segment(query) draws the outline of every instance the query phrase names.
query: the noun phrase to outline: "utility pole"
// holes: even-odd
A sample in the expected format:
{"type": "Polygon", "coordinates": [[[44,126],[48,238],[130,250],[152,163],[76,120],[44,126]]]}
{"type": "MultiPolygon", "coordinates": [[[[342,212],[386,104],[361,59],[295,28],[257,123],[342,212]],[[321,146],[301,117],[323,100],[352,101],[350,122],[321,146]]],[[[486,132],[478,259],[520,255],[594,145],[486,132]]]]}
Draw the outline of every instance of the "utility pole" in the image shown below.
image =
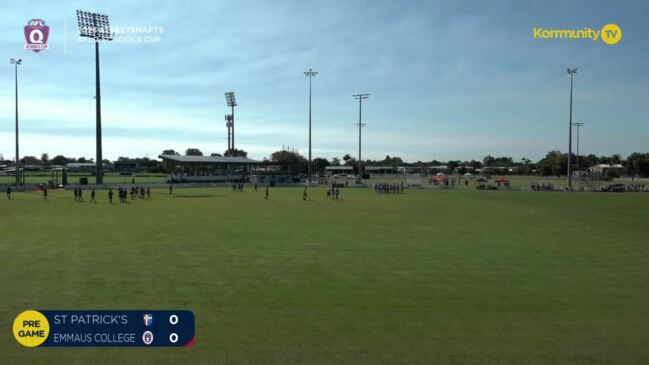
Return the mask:
{"type": "Polygon", "coordinates": [[[227,149],[229,152],[232,148],[231,139],[232,121],[232,115],[228,114],[225,115],[226,126],[228,130],[228,145],[227,149]]]}
{"type": "Polygon", "coordinates": [[[316,76],[317,72],[314,71],[310,68],[309,70],[304,72],[305,76],[309,76],[309,144],[308,142],[309,148],[309,153],[308,157],[309,161],[308,166],[308,183],[311,183],[312,175],[312,137],[311,139],[312,133],[312,77],[316,76]]]}
{"type": "Polygon", "coordinates": [[[585,123],[576,122],[572,125],[577,127],[577,134],[576,159],[576,167],[578,172],[580,171],[579,168],[579,156],[580,152],[579,151],[580,131],[580,127],[582,127],[585,123]]]}
{"type": "Polygon", "coordinates": [[[19,146],[19,134],[18,101],[18,88],[17,67],[22,63],[22,59],[10,59],[10,63],[15,65],[15,152],[15,168],[16,186],[20,185],[20,169],[19,146]]]}
{"type": "Polygon", "coordinates": [[[362,100],[368,98],[372,94],[366,93],[362,94],[356,94],[352,96],[359,101],[359,120],[357,124],[359,128],[359,132],[358,155],[358,166],[359,182],[363,181],[362,180],[362,167],[361,150],[362,143],[361,130],[366,124],[362,123],[362,100]]]}
{"type": "Polygon", "coordinates": [[[568,179],[568,190],[572,192],[572,168],[571,163],[572,163],[571,159],[572,149],[572,128],[573,122],[572,124],[573,98],[573,80],[574,74],[576,74],[578,69],[574,68],[572,69],[568,68],[567,72],[570,76],[571,80],[570,85],[570,94],[569,129],[569,140],[568,163],[567,169],[568,179]]]}

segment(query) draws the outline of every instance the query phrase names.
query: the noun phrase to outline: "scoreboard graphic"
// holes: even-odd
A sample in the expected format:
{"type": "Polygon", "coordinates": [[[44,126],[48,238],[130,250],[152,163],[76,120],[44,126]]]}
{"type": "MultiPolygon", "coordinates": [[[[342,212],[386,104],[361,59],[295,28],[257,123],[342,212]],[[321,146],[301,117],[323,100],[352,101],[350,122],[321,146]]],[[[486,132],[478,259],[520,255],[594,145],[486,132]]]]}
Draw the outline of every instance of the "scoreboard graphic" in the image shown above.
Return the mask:
{"type": "Polygon", "coordinates": [[[195,317],[191,311],[183,310],[149,310],[145,311],[133,310],[102,310],[98,311],[86,310],[77,311],[73,310],[26,310],[16,317],[13,324],[13,334],[19,344],[28,347],[184,347],[193,346],[195,339],[195,317]]]}

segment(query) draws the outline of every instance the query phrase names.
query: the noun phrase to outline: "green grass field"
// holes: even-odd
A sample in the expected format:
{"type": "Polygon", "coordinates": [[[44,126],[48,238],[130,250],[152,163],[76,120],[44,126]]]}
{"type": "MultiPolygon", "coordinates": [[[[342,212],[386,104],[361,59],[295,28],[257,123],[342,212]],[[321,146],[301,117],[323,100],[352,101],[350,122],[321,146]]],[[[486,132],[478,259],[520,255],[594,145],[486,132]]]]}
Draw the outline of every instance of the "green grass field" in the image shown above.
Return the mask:
{"type": "Polygon", "coordinates": [[[311,190],[310,201],[302,201],[302,189],[272,189],[270,201],[263,200],[263,191],[237,193],[217,188],[177,190],[172,198],[165,190],[154,191],[153,201],[109,206],[102,190],[98,204],[74,203],[71,192],[50,192],[50,202],[43,202],[37,193],[14,193],[11,202],[0,196],[0,358],[1,364],[132,364],[299,364],[577,363],[644,364],[649,363],[649,194],[495,192],[466,190],[419,190],[400,195],[382,195],[369,190],[341,190],[341,201],[326,201],[323,190],[311,190]],[[17,313],[30,309],[191,309],[197,317],[196,346],[183,349],[22,348],[11,335],[11,325],[17,313]]]}

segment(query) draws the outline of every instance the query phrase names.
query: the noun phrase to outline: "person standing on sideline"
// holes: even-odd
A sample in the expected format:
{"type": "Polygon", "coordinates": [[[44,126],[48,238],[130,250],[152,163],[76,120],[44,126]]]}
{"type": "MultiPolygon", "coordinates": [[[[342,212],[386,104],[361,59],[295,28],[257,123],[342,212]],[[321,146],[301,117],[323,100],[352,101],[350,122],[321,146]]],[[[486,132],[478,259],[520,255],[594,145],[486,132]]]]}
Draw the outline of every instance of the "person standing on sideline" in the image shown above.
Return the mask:
{"type": "Polygon", "coordinates": [[[11,188],[8,184],[7,187],[6,191],[7,199],[10,200],[11,200],[11,188]]]}
{"type": "Polygon", "coordinates": [[[92,202],[97,203],[95,197],[96,193],[94,187],[91,191],[91,198],[89,202],[92,202]]]}
{"type": "Polygon", "coordinates": [[[173,184],[170,184],[169,187],[169,195],[172,195],[173,193],[173,184]]]}
{"type": "Polygon", "coordinates": [[[74,189],[74,201],[77,202],[78,200],[78,192],[76,186],[74,189]]]}
{"type": "Polygon", "coordinates": [[[112,204],[113,194],[112,188],[109,188],[108,196],[109,198],[109,204],[112,204]]]}
{"type": "Polygon", "coordinates": [[[146,190],[146,200],[151,200],[151,194],[150,187],[147,187],[146,190]]]}
{"type": "Polygon", "coordinates": [[[306,201],[307,199],[307,187],[305,186],[303,194],[303,201],[306,201]]]}
{"type": "Polygon", "coordinates": [[[43,200],[46,201],[48,200],[48,193],[46,185],[43,189],[43,200]]]}
{"type": "Polygon", "coordinates": [[[269,186],[266,187],[265,196],[265,200],[268,200],[269,196],[269,186]]]}

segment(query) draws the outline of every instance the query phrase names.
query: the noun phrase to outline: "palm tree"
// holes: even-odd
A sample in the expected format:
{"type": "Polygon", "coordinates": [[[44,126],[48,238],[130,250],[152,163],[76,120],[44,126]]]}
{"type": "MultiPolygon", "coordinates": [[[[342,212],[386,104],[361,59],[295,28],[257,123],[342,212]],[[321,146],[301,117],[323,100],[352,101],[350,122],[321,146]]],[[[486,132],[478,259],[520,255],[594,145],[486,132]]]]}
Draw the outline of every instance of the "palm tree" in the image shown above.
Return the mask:
{"type": "Polygon", "coordinates": [[[42,153],[40,160],[43,166],[47,166],[49,163],[49,157],[48,153],[42,153]]]}

